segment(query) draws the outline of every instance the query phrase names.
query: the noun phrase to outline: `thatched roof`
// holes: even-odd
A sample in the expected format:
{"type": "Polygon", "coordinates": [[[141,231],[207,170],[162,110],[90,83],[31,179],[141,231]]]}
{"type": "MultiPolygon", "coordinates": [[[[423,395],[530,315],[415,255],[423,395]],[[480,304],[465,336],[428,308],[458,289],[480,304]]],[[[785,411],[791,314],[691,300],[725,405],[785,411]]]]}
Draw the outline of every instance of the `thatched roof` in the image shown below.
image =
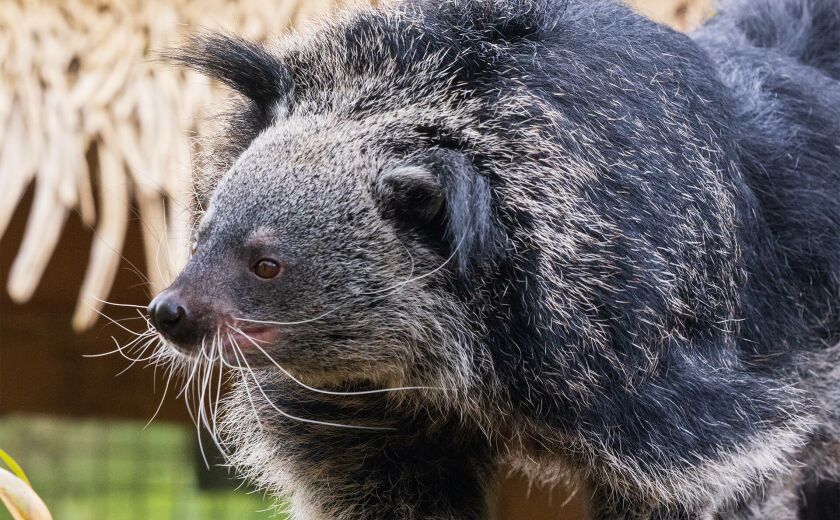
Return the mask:
{"type": "Polygon", "coordinates": [[[173,46],[186,34],[204,27],[235,32],[259,41],[331,12],[339,2],[331,0],[297,2],[293,0],[136,0],[113,2],[89,0],[47,1],[6,0],[0,3],[0,94],[0,237],[6,229],[12,214],[30,184],[35,182],[35,195],[24,238],[9,275],[7,290],[14,301],[25,302],[32,296],[70,212],[78,211],[84,223],[97,229],[74,320],[76,329],[89,328],[106,298],[120,262],[128,222],[133,211],[140,212],[148,280],[154,290],[164,287],[186,258],[189,215],[189,182],[192,163],[191,136],[206,134],[212,124],[206,111],[221,92],[206,79],[153,60],[151,52],[173,46]]]}

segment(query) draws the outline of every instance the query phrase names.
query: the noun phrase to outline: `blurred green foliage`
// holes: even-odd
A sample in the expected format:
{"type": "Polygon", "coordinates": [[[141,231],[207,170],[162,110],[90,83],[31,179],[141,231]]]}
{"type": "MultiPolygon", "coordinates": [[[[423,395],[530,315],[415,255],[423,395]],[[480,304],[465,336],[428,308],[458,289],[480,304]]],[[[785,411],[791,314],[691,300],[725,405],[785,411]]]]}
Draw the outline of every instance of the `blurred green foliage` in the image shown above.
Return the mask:
{"type": "Polygon", "coordinates": [[[286,515],[277,512],[262,494],[235,488],[239,483],[232,480],[229,489],[202,490],[199,485],[200,466],[196,462],[196,431],[180,424],[154,423],[144,430],[142,422],[62,419],[37,416],[14,415],[0,417],[0,445],[24,466],[33,485],[50,509],[55,519],[64,520],[167,520],[214,520],[287,519],[286,515]]]}

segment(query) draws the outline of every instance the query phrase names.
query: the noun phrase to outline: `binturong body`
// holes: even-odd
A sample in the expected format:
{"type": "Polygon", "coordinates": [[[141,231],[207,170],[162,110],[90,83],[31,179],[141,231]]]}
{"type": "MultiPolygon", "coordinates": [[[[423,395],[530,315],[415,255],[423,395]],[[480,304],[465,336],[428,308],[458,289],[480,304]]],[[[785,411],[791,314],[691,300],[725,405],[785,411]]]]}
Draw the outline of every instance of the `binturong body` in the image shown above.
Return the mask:
{"type": "Polygon", "coordinates": [[[596,1],[446,0],[405,3],[351,12],[307,35],[286,36],[272,50],[231,37],[199,36],[176,59],[230,85],[242,96],[197,182],[199,215],[194,255],[180,277],[150,305],[150,317],[167,341],[161,355],[186,365],[213,362],[230,366],[236,389],[223,403],[219,432],[236,468],[263,488],[288,496],[298,519],[489,519],[497,475],[511,466],[547,483],[569,477],[587,482],[593,519],[794,518],[801,484],[838,474],[840,397],[840,217],[840,0],[765,0],[725,4],[705,27],[689,37],[664,28],[615,3],[596,1]]]}

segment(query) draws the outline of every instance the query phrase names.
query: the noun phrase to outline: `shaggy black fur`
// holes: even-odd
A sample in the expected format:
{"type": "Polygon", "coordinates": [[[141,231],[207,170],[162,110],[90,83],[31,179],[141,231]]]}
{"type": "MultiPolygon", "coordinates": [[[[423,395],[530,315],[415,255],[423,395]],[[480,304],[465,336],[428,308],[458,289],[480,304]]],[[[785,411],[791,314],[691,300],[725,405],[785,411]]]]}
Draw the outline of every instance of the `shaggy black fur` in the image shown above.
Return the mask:
{"type": "MultiPolygon", "coordinates": [[[[279,130],[283,150],[311,146],[294,138],[306,118],[364,122],[372,131],[346,147],[322,148],[340,159],[351,147],[362,157],[388,157],[434,173],[426,177],[397,169],[378,178],[372,191],[383,218],[420,258],[445,269],[426,295],[429,310],[446,297],[464,313],[457,316],[466,333],[443,326],[428,336],[451,335],[474,363],[464,400],[477,408],[443,407],[432,395],[399,402],[379,395],[337,404],[264,376],[273,404],[293,414],[338,422],[398,424],[396,432],[325,431],[275,416],[265,419],[279,445],[242,435],[242,448],[272,450],[293,476],[275,479],[316,505],[305,510],[342,518],[484,518],[488,481],[503,459],[557,460],[594,486],[593,515],[598,518],[772,518],[774,485],[789,492],[837,468],[836,395],[817,392],[835,372],[819,361],[840,337],[840,0],[761,0],[726,3],[706,26],[689,37],[650,22],[621,5],[598,1],[467,0],[412,3],[353,16],[275,54],[235,39],[210,38],[180,59],[244,93],[243,114],[254,113],[245,136],[233,128],[226,167],[247,150],[263,149],[252,138],[279,130]],[[399,108],[429,105],[438,111],[430,120],[401,119],[399,108]],[[306,467],[322,467],[340,483],[318,485],[321,473],[307,477],[306,467]],[[285,117],[299,125],[283,131],[285,117]],[[349,465],[348,453],[364,461],[349,465]]],[[[436,351],[405,370],[410,384],[453,362],[436,351]]],[[[272,297],[257,293],[235,305],[279,321],[288,309],[256,307],[272,297]]],[[[229,180],[212,216],[219,229],[235,199],[229,180]]],[[[270,487],[273,477],[242,457],[244,469],[270,487]]],[[[367,212],[352,222],[336,219],[324,235],[362,224],[367,212]]],[[[239,208],[238,233],[262,217],[239,208]]],[[[352,340],[333,329],[327,341],[343,347],[352,340]]],[[[334,384],[356,383],[343,373],[334,384]]],[[[231,171],[246,171],[246,156],[231,171]]],[[[385,312],[378,301],[368,312],[385,312]]]]}

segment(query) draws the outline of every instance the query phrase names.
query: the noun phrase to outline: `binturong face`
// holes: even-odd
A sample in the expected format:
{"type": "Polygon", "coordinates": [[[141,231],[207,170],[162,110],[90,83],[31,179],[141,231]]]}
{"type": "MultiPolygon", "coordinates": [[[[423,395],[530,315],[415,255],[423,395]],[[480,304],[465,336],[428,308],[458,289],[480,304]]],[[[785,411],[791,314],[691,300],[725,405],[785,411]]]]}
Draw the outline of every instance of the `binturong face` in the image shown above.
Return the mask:
{"type": "Polygon", "coordinates": [[[468,318],[453,290],[468,269],[469,259],[489,256],[502,241],[492,223],[490,184],[478,174],[467,154],[429,138],[435,124],[435,109],[397,109],[355,117],[330,111],[321,111],[272,97],[270,102],[259,97],[259,90],[294,92],[291,75],[261,49],[241,41],[216,37],[199,41],[201,52],[189,56],[188,64],[210,73],[222,58],[227,68],[250,67],[248,77],[263,76],[270,85],[238,85],[247,98],[229,122],[229,135],[214,159],[224,167],[211,181],[197,222],[191,259],[172,285],[157,295],[148,307],[148,316],[174,357],[203,358],[234,366],[283,370],[319,385],[361,381],[380,385],[441,384],[439,367],[470,363],[468,318]]]}

